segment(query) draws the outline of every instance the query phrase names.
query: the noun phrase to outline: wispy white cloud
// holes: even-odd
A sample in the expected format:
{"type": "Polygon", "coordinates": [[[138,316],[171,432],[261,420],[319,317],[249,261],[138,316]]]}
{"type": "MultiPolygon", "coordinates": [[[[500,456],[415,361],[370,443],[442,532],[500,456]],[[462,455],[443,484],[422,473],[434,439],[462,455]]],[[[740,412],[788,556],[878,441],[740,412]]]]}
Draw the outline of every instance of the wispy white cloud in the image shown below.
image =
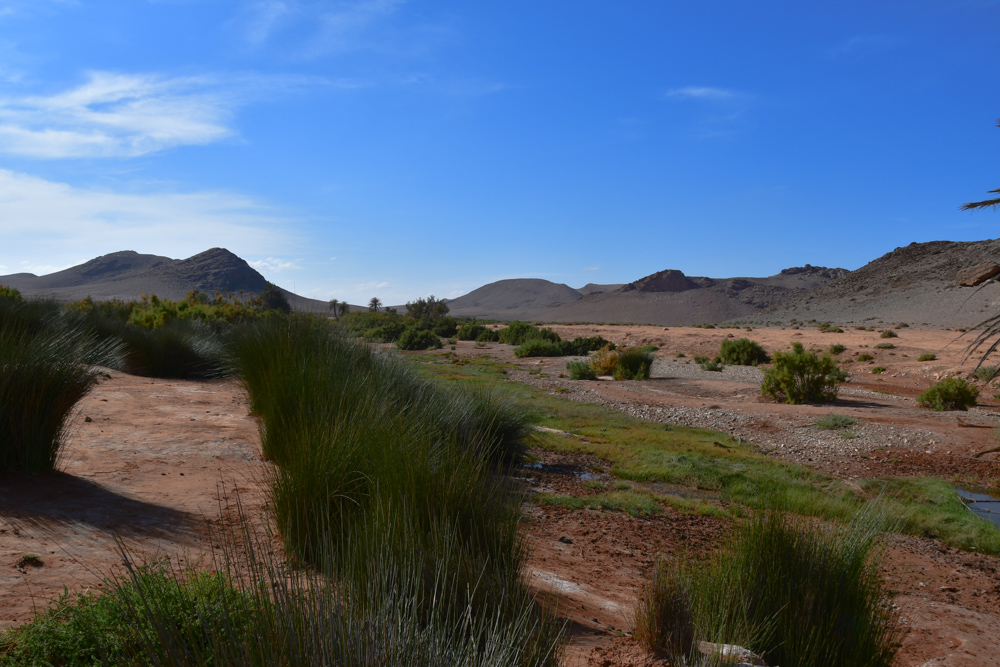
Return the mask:
{"type": "Polygon", "coordinates": [[[280,258],[268,257],[267,258],[255,261],[250,261],[247,263],[259,271],[278,272],[288,270],[299,270],[302,268],[298,260],[284,260],[280,258]]]}
{"type": "Polygon", "coordinates": [[[386,289],[390,287],[390,283],[386,281],[374,281],[366,283],[356,285],[356,290],[381,290],[386,289]]]}
{"type": "Polygon", "coordinates": [[[741,97],[741,94],[735,91],[723,88],[703,86],[686,86],[686,87],[671,89],[665,93],[665,97],[687,99],[712,100],[729,100],[741,97]]]}
{"type": "Polygon", "coordinates": [[[251,47],[260,48],[294,33],[292,52],[301,57],[314,57],[334,53],[381,47],[385,41],[374,34],[374,30],[395,13],[404,0],[356,0],[345,2],[330,2],[326,0],[258,0],[243,7],[234,21],[244,40],[251,47]]]}
{"type": "Polygon", "coordinates": [[[889,35],[859,34],[845,40],[826,50],[827,57],[835,59],[840,58],[860,59],[878,53],[889,51],[899,46],[902,42],[898,37],[889,35]]]}
{"type": "Polygon", "coordinates": [[[0,262],[8,266],[27,265],[38,267],[70,266],[109,252],[130,249],[175,257],[187,257],[212,246],[226,247],[243,256],[266,255],[296,242],[288,230],[294,221],[276,214],[261,203],[239,194],[213,191],[124,193],[76,187],[17,172],[0,169],[0,211],[5,241],[0,247],[0,262]]]}
{"type": "Polygon", "coordinates": [[[107,72],[90,72],[84,84],[50,95],[0,95],[0,152],[39,159],[94,157],[135,157],[179,146],[212,143],[237,135],[231,124],[234,110],[246,102],[279,91],[287,92],[310,85],[335,85],[346,89],[362,84],[350,80],[338,81],[304,77],[265,77],[238,75],[224,78],[211,76],[167,77],[155,74],[123,74],[107,72]]]}

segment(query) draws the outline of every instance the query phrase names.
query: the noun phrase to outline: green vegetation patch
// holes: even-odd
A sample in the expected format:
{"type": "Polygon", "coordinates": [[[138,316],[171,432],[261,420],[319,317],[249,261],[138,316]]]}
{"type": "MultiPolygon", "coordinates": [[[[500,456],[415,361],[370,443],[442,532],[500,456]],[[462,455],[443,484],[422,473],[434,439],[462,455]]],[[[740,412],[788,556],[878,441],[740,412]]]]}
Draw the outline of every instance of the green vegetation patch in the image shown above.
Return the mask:
{"type": "Polygon", "coordinates": [[[935,411],[967,410],[967,408],[975,405],[979,393],[979,389],[960,378],[953,377],[942,380],[920,393],[917,398],[917,402],[921,405],[935,411]]]}

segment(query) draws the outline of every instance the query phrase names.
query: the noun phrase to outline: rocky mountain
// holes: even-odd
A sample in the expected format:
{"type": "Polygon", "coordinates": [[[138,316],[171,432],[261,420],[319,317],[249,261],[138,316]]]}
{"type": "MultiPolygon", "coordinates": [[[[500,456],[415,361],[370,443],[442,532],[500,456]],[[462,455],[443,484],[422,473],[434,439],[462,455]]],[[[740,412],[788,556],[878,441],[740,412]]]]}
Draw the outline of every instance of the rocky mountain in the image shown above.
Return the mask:
{"type": "MultiPolygon", "coordinates": [[[[129,251],[110,253],[65,270],[42,276],[26,273],[0,276],[0,284],[14,287],[29,297],[53,298],[64,301],[78,300],[90,296],[96,300],[120,299],[124,300],[137,299],[143,294],[155,294],[160,297],[174,300],[182,298],[192,290],[213,294],[243,293],[249,295],[258,293],[266,287],[267,280],[243,259],[223,248],[213,248],[189,258],[181,260],[129,251]]],[[[326,302],[310,299],[282,290],[294,309],[304,311],[326,310],[326,302]]]]}
{"type": "Polygon", "coordinates": [[[799,319],[855,323],[902,322],[954,327],[970,327],[983,320],[986,315],[1000,311],[1000,284],[993,278],[1000,273],[1000,239],[969,242],[938,241],[912,244],[897,248],[860,268],[819,286],[797,298],[769,309],[762,316],[775,320],[799,319]]]}
{"type": "Polygon", "coordinates": [[[568,286],[538,279],[505,280],[492,283],[449,302],[452,314],[509,320],[514,319],[554,321],[614,321],[673,325],[715,322],[752,315],[847,274],[847,270],[807,266],[787,269],[768,278],[727,278],[689,277],[678,270],[664,270],[624,285],[588,285],[576,291],[568,286]]]}

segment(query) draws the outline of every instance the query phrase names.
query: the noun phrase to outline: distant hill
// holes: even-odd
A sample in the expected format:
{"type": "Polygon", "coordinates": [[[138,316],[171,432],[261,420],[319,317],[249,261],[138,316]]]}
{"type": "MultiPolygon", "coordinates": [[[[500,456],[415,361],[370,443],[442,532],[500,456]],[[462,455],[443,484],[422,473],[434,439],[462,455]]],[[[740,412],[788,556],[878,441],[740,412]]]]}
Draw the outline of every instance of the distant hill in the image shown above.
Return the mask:
{"type": "Polygon", "coordinates": [[[590,283],[576,290],[583,295],[586,295],[594,293],[602,293],[616,290],[624,286],[624,284],[599,284],[590,283]]]}
{"type": "MultiPolygon", "coordinates": [[[[267,286],[267,280],[243,259],[223,248],[213,248],[189,258],[180,260],[128,251],[110,253],[65,270],[42,276],[26,273],[0,276],[0,283],[16,288],[26,296],[48,298],[64,301],[80,300],[90,295],[94,300],[138,299],[143,293],[173,300],[181,299],[194,289],[210,295],[217,293],[255,295],[267,286]]],[[[282,290],[294,309],[302,311],[326,311],[326,302],[310,299],[282,290]]]]}
{"type": "Polygon", "coordinates": [[[487,284],[459,298],[448,300],[449,312],[454,316],[470,316],[503,319],[516,319],[520,317],[530,317],[530,313],[550,304],[572,301],[582,298],[583,294],[567,285],[540,279],[509,279],[487,284]]]}
{"type": "Polygon", "coordinates": [[[561,322],[574,321],[610,321],[674,325],[721,321],[750,316],[784,301],[795,298],[818,286],[848,274],[848,270],[806,266],[787,269],[768,278],[726,278],[689,277],[677,270],[664,270],[624,285],[588,285],[576,291],[565,285],[538,279],[505,280],[489,284],[448,303],[453,314],[506,320],[519,319],[561,322]]]}
{"type": "Polygon", "coordinates": [[[977,324],[988,315],[1000,312],[1000,284],[994,278],[978,286],[960,286],[959,279],[963,272],[981,265],[1000,264],[1000,239],[969,242],[938,241],[912,244],[897,248],[854,271],[828,282],[797,298],[775,306],[761,315],[774,320],[798,319],[871,324],[901,322],[956,327],[967,327],[977,324]]]}

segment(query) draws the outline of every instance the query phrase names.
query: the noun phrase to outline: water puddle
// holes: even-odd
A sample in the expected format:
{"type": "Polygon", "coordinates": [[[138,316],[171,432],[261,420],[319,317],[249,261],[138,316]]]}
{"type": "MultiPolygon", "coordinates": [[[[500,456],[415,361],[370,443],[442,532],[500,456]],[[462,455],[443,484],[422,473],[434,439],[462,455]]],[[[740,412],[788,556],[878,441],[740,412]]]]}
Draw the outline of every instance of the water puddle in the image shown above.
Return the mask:
{"type": "Polygon", "coordinates": [[[600,480],[603,476],[602,474],[586,473],[575,473],[575,475],[579,480],[583,481],[600,480]]]}
{"type": "Polygon", "coordinates": [[[1000,498],[996,498],[986,494],[971,492],[961,488],[955,488],[956,492],[973,512],[982,518],[993,523],[1000,528],[1000,498]]]}

